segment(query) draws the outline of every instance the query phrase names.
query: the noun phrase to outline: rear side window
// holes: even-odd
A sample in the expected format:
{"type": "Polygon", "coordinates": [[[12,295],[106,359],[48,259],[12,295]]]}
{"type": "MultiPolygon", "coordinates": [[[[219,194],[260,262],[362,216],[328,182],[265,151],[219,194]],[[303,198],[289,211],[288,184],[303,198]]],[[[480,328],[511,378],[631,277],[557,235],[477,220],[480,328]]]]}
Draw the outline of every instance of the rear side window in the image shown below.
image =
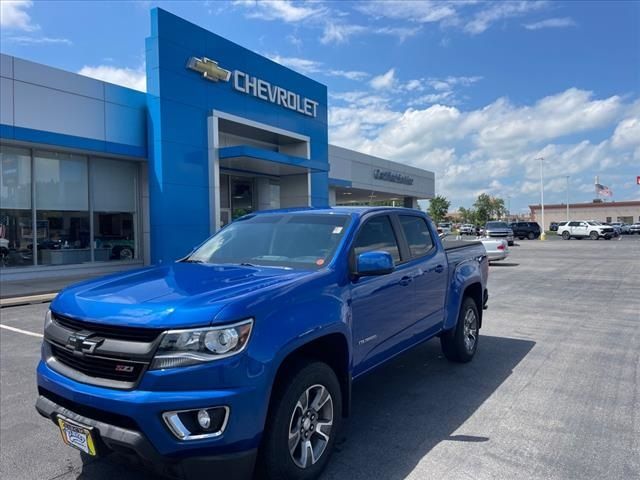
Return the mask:
{"type": "Polygon", "coordinates": [[[433,246],[433,241],[426,222],[423,218],[414,216],[400,215],[399,217],[401,225],[409,247],[410,252],[412,257],[418,257],[424,255],[430,251],[433,246]]]}
{"type": "Polygon", "coordinates": [[[388,216],[379,216],[368,220],[358,233],[354,246],[354,251],[356,256],[362,253],[370,251],[385,251],[392,255],[395,262],[400,262],[400,257],[398,245],[390,220],[388,216]]]}

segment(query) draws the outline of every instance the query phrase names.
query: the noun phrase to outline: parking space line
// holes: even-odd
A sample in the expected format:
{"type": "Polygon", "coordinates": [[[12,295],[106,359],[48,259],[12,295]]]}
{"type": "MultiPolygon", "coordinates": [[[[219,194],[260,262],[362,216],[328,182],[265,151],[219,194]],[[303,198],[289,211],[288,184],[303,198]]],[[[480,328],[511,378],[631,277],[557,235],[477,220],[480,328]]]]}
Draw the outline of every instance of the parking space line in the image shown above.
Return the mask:
{"type": "Polygon", "coordinates": [[[0,328],[6,329],[14,332],[36,337],[41,338],[43,338],[43,334],[33,332],[24,330],[6,325],[0,324],[0,328]]]}

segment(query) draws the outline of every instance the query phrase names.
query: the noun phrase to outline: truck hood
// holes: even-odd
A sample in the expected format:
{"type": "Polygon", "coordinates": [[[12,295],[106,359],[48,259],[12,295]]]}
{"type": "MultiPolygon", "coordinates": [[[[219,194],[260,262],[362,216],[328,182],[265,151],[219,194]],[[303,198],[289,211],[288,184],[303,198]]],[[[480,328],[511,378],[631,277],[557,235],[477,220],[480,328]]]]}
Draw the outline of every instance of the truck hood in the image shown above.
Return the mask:
{"type": "Polygon", "coordinates": [[[183,263],[175,263],[170,265],[141,269],[85,282],[69,287],[61,292],[51,304],[51,309],[56,313],[81,320],[106,324],[155,328],[176,328],[214,324],[216,315],[235,297],[256,293],[263,289],[290,282],[312,273],[308,271],[295,271],[275,268],[183,263]]]}

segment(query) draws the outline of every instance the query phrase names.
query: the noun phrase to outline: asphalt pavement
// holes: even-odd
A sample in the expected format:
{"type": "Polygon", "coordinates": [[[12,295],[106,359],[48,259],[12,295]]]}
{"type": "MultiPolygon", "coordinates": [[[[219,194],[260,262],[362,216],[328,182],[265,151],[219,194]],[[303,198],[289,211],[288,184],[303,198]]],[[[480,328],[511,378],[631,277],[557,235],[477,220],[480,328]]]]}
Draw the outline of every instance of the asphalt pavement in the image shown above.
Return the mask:
{"type": "MultiPolygon", "coordinates": [[[[469,365],[453,365],[442,357],[437,339],[428,342],[364,378],[355,384],[353,412],[323,480],[420,479],[640,479],[640,236],[624,237],[619,241],[518,241],[507,261],[494,264],[490,270],[490,297],[476,357],[469,365]]],[[[45,304],[1,308],[0,323],[15,330],[0,328],[0,478],[16,479],[70,479],[127,480],[156,478],[150,474],[105,458],[83,464],[78,453],[63,444],[54,424],[35,413],[35,366],[38,361],[45,304]]]]}

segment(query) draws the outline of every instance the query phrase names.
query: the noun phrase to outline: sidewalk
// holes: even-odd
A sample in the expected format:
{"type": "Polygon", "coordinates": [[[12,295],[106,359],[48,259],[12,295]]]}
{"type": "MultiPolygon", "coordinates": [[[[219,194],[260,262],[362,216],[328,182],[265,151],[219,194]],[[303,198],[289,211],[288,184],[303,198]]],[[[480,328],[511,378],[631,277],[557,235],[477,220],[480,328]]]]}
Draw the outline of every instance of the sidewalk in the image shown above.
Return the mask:
{"type": "Polygon", "coordinates": [[[84,273],[78,275],[37,279],[19,280],[4,281],[0,282],[0,298],[3,299],[18,297],[56,293],[68,285],[99,276],[104,275],[104,273],[84,273]]]}

